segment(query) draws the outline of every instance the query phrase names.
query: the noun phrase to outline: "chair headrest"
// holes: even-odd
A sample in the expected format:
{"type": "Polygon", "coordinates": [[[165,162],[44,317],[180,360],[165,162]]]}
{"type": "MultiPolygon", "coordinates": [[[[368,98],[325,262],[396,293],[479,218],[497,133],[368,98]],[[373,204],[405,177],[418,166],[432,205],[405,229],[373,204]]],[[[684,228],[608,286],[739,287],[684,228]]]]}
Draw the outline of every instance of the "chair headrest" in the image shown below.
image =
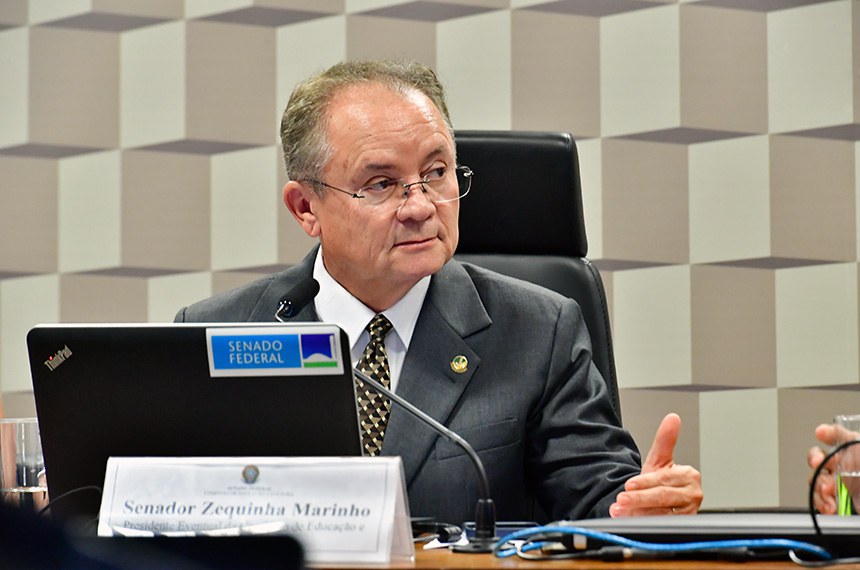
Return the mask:
{"type": "Polygon", "coordinates": [[[587,253],[587,241],[584,222],[577,151],[573,138],[569,133],[461,130],[455,132],[458,162],[471,168],[475,173],[471,191],[460,203],[460,236],[457,253],[540,254],[585,257],[587,253]]]}

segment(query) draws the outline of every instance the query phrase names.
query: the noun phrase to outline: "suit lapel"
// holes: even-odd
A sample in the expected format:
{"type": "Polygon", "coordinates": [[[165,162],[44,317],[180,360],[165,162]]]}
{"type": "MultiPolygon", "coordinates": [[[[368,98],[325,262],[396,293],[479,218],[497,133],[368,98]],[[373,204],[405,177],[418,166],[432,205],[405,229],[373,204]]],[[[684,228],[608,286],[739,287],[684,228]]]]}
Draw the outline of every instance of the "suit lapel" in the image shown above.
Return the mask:
{"type": "MultiPolygon", "coordinates": [[[[459,262],[452,260],[433,276],[404,363],[396,392],[438,421],[445,424],[472,376],[479,366],[481,359],[466,342],[467,337],[489,326],[491,321],[482,304],[471,278],[459,262]],[[458,356],[466,357],[468,364],[465,371],[455,372],[450,363],[458,356]]],[[[421,465],[431,451],[438,434],[419,420],[395,404],[389,419],[382,455],[402,457],[407,484],[411,483],[421,465]]],[[[274,276],[247,318],[249,322],[274,322],[274,313],[281,298],[300,281],[312,275],[317,248],[314,248],[300,263],[274,276]]],[[[320,321],[311,302],[291,320],[298,322],[320,321]]]]}
{"type": "MultiPolygon", "coordinates": [[[[459,263],[452,260],[433,277],[399,378],[397,393],[444,425],[480,363],[480,356],[472,350],[465,340],[468,336],[490,325],[491,321],[482,304],[471,279],[459,263]],[[456,372],[451,364],[455,357],[465,357],[469,363],[465,371],[456,372]]],[[[400,455],[403,461],[407,485],[411,482],[432,448],[438,434],[395,404],[389,419],[382,455],[400,455]]]]}

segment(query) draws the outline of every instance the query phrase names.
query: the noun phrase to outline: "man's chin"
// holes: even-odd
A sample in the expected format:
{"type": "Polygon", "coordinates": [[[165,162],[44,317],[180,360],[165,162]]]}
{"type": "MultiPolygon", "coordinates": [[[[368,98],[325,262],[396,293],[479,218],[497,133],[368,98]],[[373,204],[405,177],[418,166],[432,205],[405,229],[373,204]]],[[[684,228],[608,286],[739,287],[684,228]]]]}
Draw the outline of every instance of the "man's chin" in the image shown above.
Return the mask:
{"type": "Polygon", "coordinates": [[[412,259],[404,259],[392,270],[416,282],[425,277],[433,274],[439,271],[451,257],[439,254],[431,255],[425,255],[418,256],[408,256],[412,259]]]}

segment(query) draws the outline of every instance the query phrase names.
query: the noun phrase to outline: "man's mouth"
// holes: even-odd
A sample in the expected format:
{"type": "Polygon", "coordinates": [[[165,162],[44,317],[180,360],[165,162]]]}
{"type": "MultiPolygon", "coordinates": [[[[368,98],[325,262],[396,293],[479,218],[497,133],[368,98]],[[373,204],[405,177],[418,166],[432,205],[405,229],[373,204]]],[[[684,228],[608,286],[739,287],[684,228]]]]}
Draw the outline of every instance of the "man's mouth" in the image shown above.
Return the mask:
{"type": "Polygon", "coordinates": [[[424,238],[419,238],[401,241],[396,243],[396,246],[407,246],[418,245],[430,242],[436,239],[436,235],[432,237],[424,238]]]}

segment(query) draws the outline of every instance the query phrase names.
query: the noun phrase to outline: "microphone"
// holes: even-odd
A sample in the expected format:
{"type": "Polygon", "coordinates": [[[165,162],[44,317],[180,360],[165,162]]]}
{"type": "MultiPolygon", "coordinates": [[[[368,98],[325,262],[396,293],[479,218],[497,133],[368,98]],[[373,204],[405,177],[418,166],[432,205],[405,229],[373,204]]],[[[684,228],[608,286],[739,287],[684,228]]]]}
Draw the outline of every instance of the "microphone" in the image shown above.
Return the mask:
{"type": "MultiPolygon", "coordinates": [[[[483,464],[476,452],[466,440],[421,410],[413,404],[382,385],[359,370],[353,369],[354,375],[397,404],[446,439],[462,448],[471,460],[478,475],[480,497],[477,504],[475,518],[475,534],[466,545],[452,546],[453,551],[471,553],[490,553],[498,539],[495,534],[496,528],[496,517],[495,506],[490,494],[488,478],[483,464]]],[[[295,285],[280,301],[274,317],[279,321],[284,322],[293,317],[315,297],[319,291],[319,283],[311,277],[295,285]]]]}
{"type": "Polygon", "coordinates": [[[474,553],[485,553],[492,552],[493,546],[499,539],[495,535],[496,514],[494,503],[490,495],[488,479],[483,463],[471,445],[461,436],[445,426],[421,410],[413,404],[382,385],[357,369],[353,369],[353,373],[363,382],[367,383],[380,393],[397,403],[405,410],[421,421],[448,440],[462,448],[470,458],[478,474],[480,496],[476,507],[475,524],[475,535],[466,545],[454,545],[451,549],[457,552],[474,553]]]}
{"type": "Polygon", "coordinates": [[[278,307],[274,315],[277,320],[281,322],[286,322],[293,317],[310,302],[312,301],[319,291],[320,285],[312,276],[296,284],[279,302],[278,307]]]}

